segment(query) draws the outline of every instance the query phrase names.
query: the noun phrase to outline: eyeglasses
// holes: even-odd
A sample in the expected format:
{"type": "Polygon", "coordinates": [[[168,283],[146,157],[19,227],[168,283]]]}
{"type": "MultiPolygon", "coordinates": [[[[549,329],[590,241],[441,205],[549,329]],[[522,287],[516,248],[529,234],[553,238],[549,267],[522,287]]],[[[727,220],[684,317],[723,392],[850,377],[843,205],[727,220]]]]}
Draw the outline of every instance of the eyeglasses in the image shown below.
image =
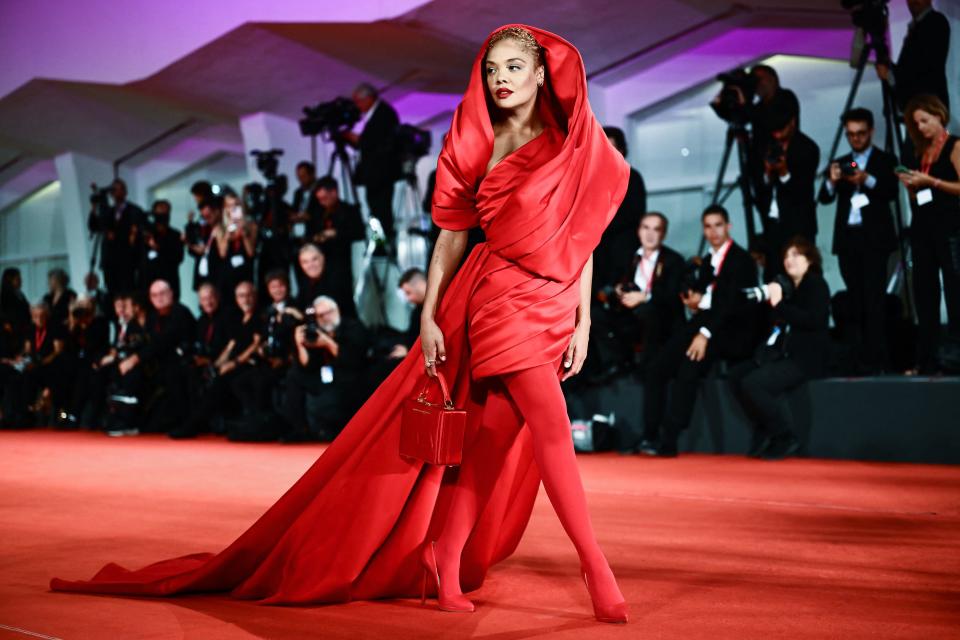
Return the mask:
{"type": "Polygon", "coordinates": [[[861,137],[865,137],[871,134],[869,130],[857,130],[855,131],[845,131],[847,138],[861,137]]]}

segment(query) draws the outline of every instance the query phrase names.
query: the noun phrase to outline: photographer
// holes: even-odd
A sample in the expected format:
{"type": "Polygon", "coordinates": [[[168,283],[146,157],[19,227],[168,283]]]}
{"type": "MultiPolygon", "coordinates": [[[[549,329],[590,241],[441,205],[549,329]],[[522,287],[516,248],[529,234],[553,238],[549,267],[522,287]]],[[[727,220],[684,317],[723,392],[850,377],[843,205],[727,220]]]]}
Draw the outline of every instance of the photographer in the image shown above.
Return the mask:
{"type": "Polygon", "coordinates": [[[388,103],[380,98],[376,89],[368,83],[362,83],[353,92],[352,99],[362,115],[358,126],[360,133],[353,131],[342,134],[343,139],[352,146],[359,149],[360,156],[356,171],[356,184],[366,186],[366,199],[370,215],[379,219],[383,227],[387,240],[391,247],[395,247],[396,234],[392,207],[394,184],[402,175],[402,164],[398,146],[397,133],[400,123],[396,110],[388,103]]]}
{"type": "Polygon", "coordinates": [[[48,293],[43,296],[43,301],[47,306],[50,316],[49,320],[53,324],[61,327],[66,326],[69,316],[69,311],[77,296],[76,292],[69,287],[69,276],[63,268],[55,268],[48,271],[48,293]]]}
{"type": "MultiPolygon", "coordinates": [[[[594,254],[593,280],[596,289],[613,282],[620,276],[622,256],[632,255],[637,249],[637,238],[636,234],[641,218],[646,211],[646,193],[644,181],[639,172],[631,166],[626,195],[614,217],[604,231],[594,254]]],[[[626,159],[628,151],[624,132],[616,127],[604,127],[604,131],[609,141],[626,159]]]]}
{"type": "Polygon", "coordinates": [[[314,197],[317,180],[316,169],[312,162],[302,161],[296,165],[296,175],[299,186],[294,192],[292,204],[292,211],[288,220],[291,225],[290,238],[295,243],[295,250],[299,250],[299,245],[306,240],[308,230],[319,211],[319,204],[314,197]]]}
{"type": "Polygon", "coordinates": [[[108,292],[113,295],[121,291],[132,291],[136,283],[136,269],[138,265],[139,249],[139,230],[143,225],[144,213],[139,207],[127,201],[127,187],[123,180],[115,179],[110,188],[110,196],[113,202],[111,207],[107,201],[105,192],[101,191],[91,198],[92,207],[88,219],[88,227],[91,232],[101,234],[100,257],[100,265],[108,292]]]}
{"type": "Polygon", "coordinates": [[[257,224],[246,216],[239,198],[234,195],[224,196],[223,222],[212,230],[221,269],[219,287],[222,292],[233,292],[241,282],[254,282],[254,263],[257,241],[257,224]]]}
{"type": "Polygon", "coordinates": [[[171,284],[176,298],[179,299],[180,291],[179,267],[184,257],[184,250],[180,231],[170,226],[171,204],[166,200],[159,200],[154,203],[149,217],[142,232],[143,239],[138,274],[140,290],[145,291],[149,289],[150,284],[156,280],[164,280],[171,284]]]}
{"type": "Polygon", "coordinates": [[[112,338],[107,352],[92,364],[87,389],[77,389],[78,394],[85,394],[82,404],[78,401],[75,407],[77,419],[80,426],[94,429],[103,427],[111,436],[137,435],[140,431],[135,425],[139,417],[141,400],[145,378],[141,367],[129,369],[126,374],[121,374],[117,364],[140,349],[146,342],[147,338],[144,328],[137,318],[139,310],[130,293],[121,292],[114,297],[113,306],[114,325],[112,338]],[[104,405],[110,406],[108,414],[104,417],[104,405]]]}
{"type": "Polygon", "coordinates": [[[204,282],[211,282],[218,286],[221,278],[222,264],[218,250],[215,246],[216,237],[214,232],[221,226],[223,215],[223,198],[211,195],[199,203],[200,221],[193,220],[192,213],[188,216],[188,221],[184,233],[184,242],[189,253],[194,257],[193,282],[193,288],[196,292],[204,282]]]}
{"type": "Polygon", "coordinates": [[[340,200],[337,181],[328,175],[317,180],[314,190],[314,199],[319,207],[310,228],[312,242],[320,247],[326,259],[325,271],[326,277],[347,283],[352,288],[354,282],[352,264],[352,246],[355,241],[365,240],[365,228],[359,207],[340,200]]]}
{"type": "Polygon", "coordinates": [[[229,400],[236,400],[242,405],[245,416],[258,411],[265,403],[261,378],[256,371],[258,353],[262,337],[260,324],[256,312],[256,291],[252,282],[240,282],[235,288],[235,303],[240,312],[228,322],[224,335],[229,340],[211,364],[213,376],[208,388],[203,392],[184,423],[168,433],[169,437],[176,439],[191,438],[210,430],[209,422],[224,409],[229,400]]]}
{"type": "Polygon", "coordinates": [[[840,157],[829,166],[828,178],[817,196],[820,202],[826,204],[837,201],[832,251],[838,258],[840,270],[847,290],[848,310],[846,340],[855,353],[858,369],[868,373],[879,372],[889,367],[884,325],[884,304],[887,280],[887,268],[890,255],[898,246],[890,204],[898,196],[898,185],[894,170],[897,164],[895,157],[872,145],[874,126],[873,114],[867,109],[853,108],[841,117],[852,152],[840,157]]]}
{"type": "Polygon", "coordinates": [[[756,265],[749,253],[730,239],[729,213],[721,205],[710,205],[702,215],[703,231],[711,250],[681,286],[681,300],[689,311],[690,316],[682,330],[675,333],[661,348],[644,375],[644,433],[660,433],[660,442],[656,448],[644,449],[644,453],[671,458],[677,456],[679,433],[689,425],[700,381],[717,359],[740,360],[749,356],[754,338],[756,323],[756,305],[749,302],[743,294],[743,289],[757,285],[756,265]],[[673,380],[672,392],[667,403],[668,383],[673,380]]]}
{"type": "Polygon", "coordinates": [[[101,360],[110,350],[110,323],[104,316],[96,314],[93,301],[85,297],[80,297],[71,306],[64,351],[61,361],[59,376],[62,387],[62,401],[56,403],[61,410],[57,417],[61,425],[74,427],[80,424],[79,420],[90,397],[91,381],[101,360]]]}
{"type": "MultiPolygon", "coordinates": [[[[219,290],[211,283],[203,283],[198,290],[198,303],[200,311],[196,325],[196,338],[192,355],[194,368],[202,372],[207,371],[214,361],[223,351],[229,342],[228,331],[229,318],[227,312],[221,310],[219,290]]],[[[191,386],[197,389],[202,389],[209,380],[204,380],[202,374],[196,380],[197,384],[191,386]]]]}
{"type": "Polygon", "coordinates": [[[946,69],[950,44],[950,24],[945,15],[932,9],[932,0],[906,0],[912,18],[907,29],[897,62],[892,68],[881,61],[875,66],[879,79],[891,83],[899,109],[905,110],[907,102],[917,95],[930,94],[937,96],[943,104],[950,106],[946,69]]]}
{"type": "Polygon", "coordinates": [[[758,191],[758,202],[763,226],[766,261],[764,276],[768,281],[783,269],[779,257],[786,240],[798,235],[815,243],[817,228],[815,186],[820,151],[816,143],[798,130],[798,118],[782,95],[772,100],[769,116],[766,121],[770,134],[763,157],[763,179],[758,191]]]}
{"type": "Polygon", "coordinates": [[[148,427],[150,431],[167,431],[174,425],[182,424],[188,406],[186,385],[188,377],[183,355],[192,343],[195,330],[193,316],[185,306],[174,300],[173,291],[169,284],[162,280],[158,280],[150,285],[149,296],[152,309],[147,314],[145,325],[148,341],[144,347],[120,361],[118,367],[120,374],[125,375],[136,368],[149,367],[164,392],[152,408],[148,427]]]}
{"type": "Polygon", "coordinates": [[[359,321],[341,317],[336,301],[327,296],[319,296],[308,311],[306,323],[297,327],[294,334],[296,358],[286,377],[286,391],[282,412],[289,429],[283,440],[292,441],[310,439],[333,440],[364,399],[358,392],[367,360],[368,336],[359,321]]]}
{"type": "Polygon", "coordinates": [[[800,444],[793,430],[790,410],[785,399],[786,393],[808,380],[823,375],[829,343],[828,327],[830,302],[830,292],[822,275],[820,253],[806,238],[796,237],[787,244],[783,259],[785,275],[751,292],[751,298],[767,300],[773,309],[773,326],[768,338],[756,351],[752,359],[731,368],[730,375],[746,413],[754,418],[756,433],[748,455],[770,459],[781,459],[797,452],[800,444]]]}
{"type": "Polygon", "coordinates": [[[298,263],[307,278],[299,289],[296,299],[296,307],[305,312],[316,298],[322,295],[329,296],[337,302],[342,317],[357,318],[357,312],[353,297],[353,290],[352,283],[343,278],[331,277],[326,270],[326,255],[316,244],[308,243],[301,248],[298,254],[298,263]]]}
{"type": "Polygon", "coordinates": [[[287,276],[283,271],[275,270],[266,274],[265,280],[271,304],[263,309],[260,320],[264,330],[264,337],[261,347],[261,354],[273,371],[283,373],[291,362],[294,351],[294,342],[293,335],[295,327],[304,321],[305,316],[295,305],[293,298],[289,294],[289,284],[287,276]]]}

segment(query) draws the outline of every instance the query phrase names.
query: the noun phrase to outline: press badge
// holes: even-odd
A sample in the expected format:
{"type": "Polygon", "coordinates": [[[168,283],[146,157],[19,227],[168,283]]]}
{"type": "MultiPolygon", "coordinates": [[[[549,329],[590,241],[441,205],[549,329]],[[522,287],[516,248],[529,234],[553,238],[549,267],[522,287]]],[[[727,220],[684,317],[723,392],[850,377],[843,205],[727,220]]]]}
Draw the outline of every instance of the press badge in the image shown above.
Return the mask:
{"type": "Polygon", "coordinates": [[[202,277],[207,277],[209,274],[208,258],[205,254],[200,260],[198,266],[198,274],[202,277]]]}
{"type": "Polygon", "coordinates": [[[147,256],[149,260],[153,260],[157,259],[159,253],[155,250],[151,250],[147,252],[147,256]]]}
{"type": "Polygon", "coordinates": [[[933,193],[931,188],[926,188],[916,193],[917,204],[921,206],[925,205],[929,203],[933,200],[933,193]]]}
{"type": "Polygon", "coordinates": [[[306,227],[305,223],[301,222],[296,222],[293,226],[293,235],[298,238],[303,238],[306,234],[306,227]]]}
{"type": "Polygon", "coordinates": [[[857,209],[861,209],[869,205],[870,201],[867,195],[863,193],[855,193],[851,198],[851,207],[857,209]]]}
{"type": "Polygon", "coordinates": [[[232,255],[230,262],[232,267],[237,268],[241,267],[245,261],[243,255],[232,255]]]}
{"type": "Polygon", "coordinates": [[[334,378],[334,374],[332,366],[328,365],[324,365],[321,369],[321,381],[325,384],[329,384],[333,382],[334,378]]]}

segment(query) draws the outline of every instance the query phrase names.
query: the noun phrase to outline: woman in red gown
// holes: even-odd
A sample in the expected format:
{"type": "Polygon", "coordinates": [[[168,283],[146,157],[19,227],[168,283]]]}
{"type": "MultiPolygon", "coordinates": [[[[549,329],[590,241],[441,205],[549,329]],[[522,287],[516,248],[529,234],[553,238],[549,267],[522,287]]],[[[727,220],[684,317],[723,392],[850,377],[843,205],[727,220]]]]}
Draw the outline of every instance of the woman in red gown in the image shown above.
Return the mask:
{"type": "Polygon", "coordinates": [[[578,372],[587,350],[592,252],[625,195],[629,166],[610,144],[588,106],[584,66],[576,48],[552,33],[521,25],[509,25],[496,30],[482,45],[439,159],[433,206],[433,221],[442,228],[429,269],[420,339],[315,463],[262,517],[220,554],[200,553],[158,562],[133,572],[111,562],[88,581],[51,580],[53,590],[154,596],[219,591],[265,604],[300,604],[411,596],[421,592],[424,576],[443,610],[473,611],[473,605],[462,593],[480,587],[489,567],[513,553],[528,522],[541,478],[551,501],[580,558],[582,572],[598,621],[627,622],[626,604],[594,535],[575,458],[560,380],[578,372]],[[401,406],[439,368],[450,383],[454,404],[467,409],[468,421],[461,467],[438,467],[402,458],[398,455],[401,406]],[[482,226],[488,240],[477,245],[455,274],[469,227],[482,226]]]}

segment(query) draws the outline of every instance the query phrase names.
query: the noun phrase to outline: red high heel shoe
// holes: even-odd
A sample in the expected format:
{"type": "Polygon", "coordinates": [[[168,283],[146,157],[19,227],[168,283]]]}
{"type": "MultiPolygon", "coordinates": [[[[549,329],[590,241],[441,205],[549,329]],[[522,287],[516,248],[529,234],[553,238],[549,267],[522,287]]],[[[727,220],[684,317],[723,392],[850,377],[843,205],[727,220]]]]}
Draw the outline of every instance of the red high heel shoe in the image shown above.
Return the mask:
{"type": "Polygon", "coordinates": [[[611,623],[627,623],[628,619],[628,609],[625,601],[606,606],[598,604],[597,599],[593,592],[587,579],[586,571],[581,568],[582,576],[592,601],[595,617],[598,622],[611,623]]]}
{"type": "Polygon", "coordinates": [[[454,612],[474,612],[475,608],[473,603],[467,598],[461,595],[455,596],[442,597],[440,589],[440,579],[436,560],[435,541],[431,541],[424,545],[421,555],[421,563],[424,570],[421,583],[421,606],[426,603],[426,588],[428,575],[432,575],[436,583],[438,607],[441,611],[454,612]]]}

